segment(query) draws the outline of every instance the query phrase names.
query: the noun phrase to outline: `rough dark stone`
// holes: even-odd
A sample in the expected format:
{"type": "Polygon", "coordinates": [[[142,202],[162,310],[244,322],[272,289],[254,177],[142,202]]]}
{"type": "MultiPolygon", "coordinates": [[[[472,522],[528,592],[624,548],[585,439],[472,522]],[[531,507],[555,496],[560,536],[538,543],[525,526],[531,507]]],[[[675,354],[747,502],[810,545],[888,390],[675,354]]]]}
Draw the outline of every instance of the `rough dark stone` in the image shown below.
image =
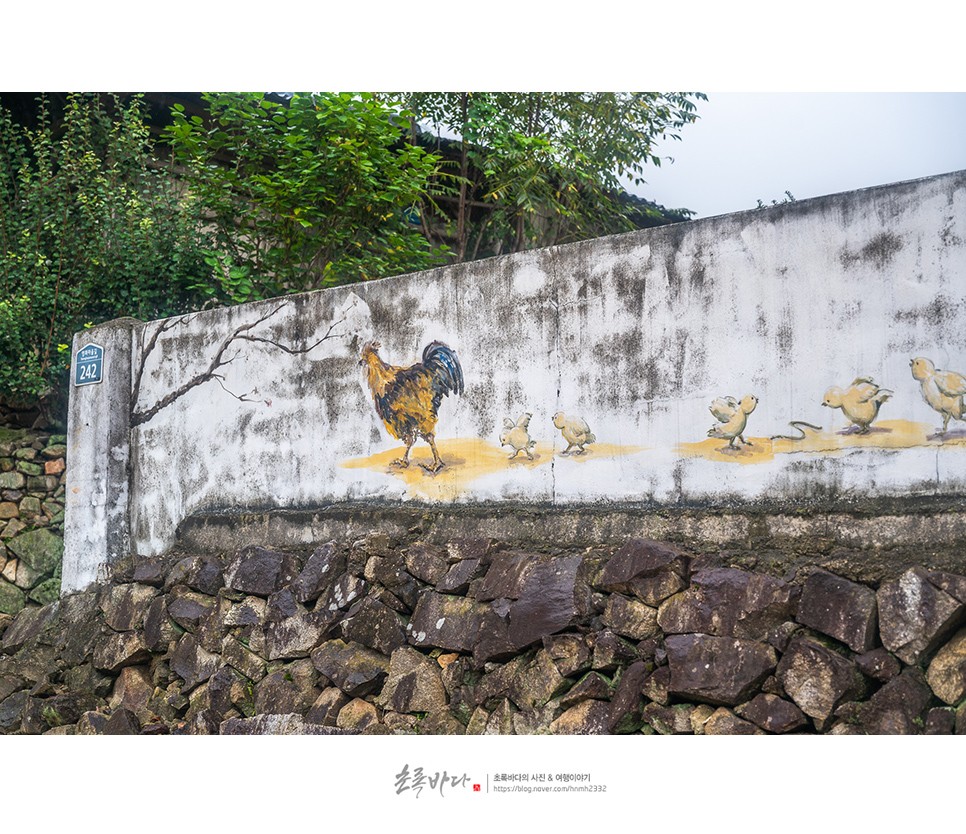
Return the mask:
{"type": "Polygon", "coordinates": [[[226,569],[224,577],[226,588],[266,598],[280,588],[293,582],[298,574],[297,565],[293,557],[287,554],[256,546],[250,546],[239,551],[226,569]]]}
{"type": "Polygon", "coordinates": [[[266,665],[265,661],[246,647],[235,638],[229,635],[224,638],[221,654],[223,661],[246,677],[257,682],[266,675],[266,665]]]}
{"type": "Polygon", "coordinates": [[[924,726],[924,715],[932,700],[932,692],[923,677],[921,670],[914,668],[907,668],[897,677],[883,686],[865,703],[859,705],[857,723],[862,732],[869,734],[920,734],[924,726]]]}
{"type": "Polygon", "coordinates": [[[379,723],[379,712],[374,705],[360,698],[351,699],[340,711],[337,720],[337,727],[346,730],[364,732],[379,723]]]}
{"type": "Polygon", "coordinates": [[[356,643],[347,643],[337,639],[325,642],[313,651],[311,655],[312,662],[318,671],[351,697],[361,697],[378,690],[389,671],[389,659],[382,655],[356,643]]]}
{"type": "Polygon", "coordinates": [[[171,570],[166,578],[165,587],[171,589],[178,585],[184,585],[198,592],[211,596],[215,595],[224,585],[224,580],[220,564],[214,557],[206,555],[202,556],[195,555],[187,557],[179,561],[171,570]]]}
{"type": "Polygon", "coordinates": [[[568,709],[581,701],[591,699],[605,701],[609,701],[612,694],[612,688],[609,682],[598,673],[592,671],[585,675],[568,691],[560,699],[560,707],[568,709]]]}
{"type": "Polygon", "coordinates": [[[318,615],[308,613],[299,605],[291,615],[280,619],[270,619],[265,628],[265,651],[268,660],[301,658],[307,657],[319,642],[323,632],[318,615]]]}
{"type": "Polygon", "coordinates": [[[521,596],[527,574],[540,557],[534,554],[518,551],[504,551],[493,555],[488,569],[475,595],[478,600],[485,601],[503,598],[508,599],[516,599],[521,596]]]}
{"type": "Polygon", "coordinates": [[[225,624],[230,627],[261,626],[265,623],[267,616],[267,604],[265,600],[254,596],[250,596],[235,603],[225,617],[225,624]]]}
{"type": "Polygon", "coordinates": [[[448,541],[446,545],[449,561],[455,563],[464,560],[478,560],[483,564],[488,564],[490,551],[494,542],[488,538],[453,538],[448,541]]]}
{"type": "Polygon", "coordinates": [[[955,731],[955,723],[956,715],[955,710],[948,708],[944,708],[937,707],[928,710],[926,715],[925,724],[923,732],[926,735],[952,735],[955,731]]]}
{"type": "Polygon", "coordinates": [[[465,594],[469,587],[470,582],[478,576],[481,569],[481,561],[477,559],[466,559],[453,564],[442,579],[437,584],[436,589],[442,593],[465,594]]]}
{"type": "Polygon", "coordinates": [[[19,730],[24,712],[29,696],[28,691],[20,691],[11,695],[0,703],[0,733],[11,733],[19,730]]]}
{"type": "Polygon", "coordinates": [[[630,643],[609,630],[605,630],[589,637],[593,643],[593,652],[591,664],[591,668],[607,673],[614,672],[619,668],[638,659],[636,648],[630,643]]]}
{"type": "Polygon", "coordinates": [[[345,556],[333,541],[318,547],[310,556],[306,562],[305,566],[293,584],[292,590],[297,601],[303,604],[317,600],[337,577],[343,574],[346,568],[346,560],[345,556]]]}
{"type": "Polygon", "coordinates": [[[21,611],[6,630],[0,643],[3,653],[14,654],[29,642],[37,638],[50,624],[54,622],[59,610],[59,603],[54,602],[39,608],[29,608],[21,611]]]}
{"type": "Polygon", "coordinates": [[[144,619],[143,635],[146,646],[152,651],[163,651],[172,640],[176,639],[178,632],[167,614],[167,597],[157,597],[151,602],[144,619]]]}
{"type": "Polygon", "coordinates": [[[653,730],[662,735],[673,735],[690,734],[694,732],[691,720],[691,715],[695,707],[690,704],[681,704],[673,706],[665,706],[652,702],[645,705],[642,712],[642,718],[653,730]]]}
{"type": "Polygon", "coordinates": [[[170,660],[170,667],[173,672],[182,678],[184,682],[181,691],[187,693],[212,676],[221,664],[221,658],[217,655],[211,653],[200,646],[194,635],[186,633],[179,640],[170,660]]]}
{"type": "Polygon", "coordinates": [[[406,630],[410,644],[419,647],[434,647],[453,651],[470,652],[476,644],[484,617],[491,608],[468,598],[438,594],[434,592],[427,592],[421,595],[406,630]]]}
{"type": "Polygon", "coordinates": [[[688,557],[676,549],[664,543],[641,539],[632,539],[622,546],[606,564],[595,586],[605,591],[631,594],[646,604],[653,606],[659,605],[664,599],[686,588],[690,561],[688,557]]]}
{"type": "Polygon", "coordinates": [[[715,711],[705,723],[703,729],[704,735],[759,735],[763,732],[752,723],[739,719],[732,711],[722,707],[715,711]]]}
{"type": "Polygon", "coordinates": [[[387,679],[378,700],[379,705],[386,709],[401,713],[416,712],[430,712],[444,708],[447,703],[447,695],[442,680],[440,667],[437,663],[414,649],[407,647],[401,647],[392,652],[387,679]]]}
{"type": "Polygon", "coordinates": [[[647,673],[647,667],[643,661],[637,661],[629,666],[622,674],[611,701],[609,730],[613,733],[623,733],[636,731],[640,727],[643,684],[647,673]]]}
{"type": "Polygon", "coordinates": [[[109,706],[114,710],[123,707],[132,711],[143,721],[148,717],[147,708],[155,688],[147,667],[124,667],[115,682],[109,706]]]}
{"type": "Polygon", "coordinates": [[[762,693],[756,696],[750,701],[737,707],[735,711],[739,716],[753,723],[762,729],[772,733],[788,733],[810,726],[807,718],[797,706],[789,701],[774,695],[762,693]]]}
{"type": "Polygon", "coordinates": [[[546,636],[567,628],[572,622],[577,613],[574,600],[576,576],[581,563],[581,556],[556,557],[555,559],[534,565],[527,574],[519,597],[509,607],[509,638],[511,643],[519,648],[524,648],[546,636]]]}
{"type": "Polygon", "coordinates": [[[495,699],[503,699],[507,697],[517,677],[527,665],[531,658],[527,655],[520,655],[507,662],[492,669],[484,675],[470,693],[466,693],[467,701],[473,706],[482,705],[490,709],[495,708],[495,699]]]}
{"type": "Polygon", "coordinates": [[[701,633],[709,635],[756,640],[766,640],[772,630],[791,618],[795,607],[795,593],[791,586],[773,577],[730,568],[716,568],[695,572],[690,588],[667,599],[661,606],[658,613],[658,623],[667,634],[701,633]]]}
{"type": "Polygon", "coordinates": [[[430,585],[435,585],[442,580],[448,570],[448,565],[446,559],[446,551],[442,548],[421,543],[412,546],[405,551],[405,562],[408,573],[420,580],[430,585]]]}
{"type": "Polygon", "coordinates": [[[26,687],[26,681],[22,678],[16,675],[2,675],[0,678],[0,703],[12,694],[26,687]]]}
{"type": "Polygon", "coordinates": [[[164,564],[160,561],[154,560],[148,560],[137,564],[132,575],[132,581],[137,584],[148,585],[157,588],[164,586],[165,572],[164,564]]]}
{"type": "Polygon", "coordinates": [[[776,666],[777,657],[773,648],[765,644],[745,640],[696,634],[670,635],[665,641],[670,672],[669,692],[674,695],[718,705],[734,705],[746,701],[776,666]]]}
{"type": "Polygon", "coordinates": [[[320,612],[333,621],[339,617],[338,613],[347,609],[355,602],[363,597],[370,587],[366,581],[350,573],[345,573],[337,579],[324,597],[320,599],[314,611],[320,612]]]}
{"type": "Polygon", "coordinates": [[[584,700],[569,709],[552,722],[549,728],[551,733],[557,735],[585,735],[608,734],[610,727],[611,708],[608,702],[593,700],[584,700]]]}
{"type": "Polygon", "coordinates": [[[388,589],[395,589],[414,581],[412,577],[396,559],[371,556],[366,563],[364,571],[364,576],[369,583],[379,584],[388,589]]]}
{"type": "Polygon", "coordinates": [[[670,684],[670,670],[669,666],[662,666],[654,670],[644,681],[642,689],[644,695],[649,699],[662,705],[667,705],[670,700],[669,688],[670,684]]]}
{"type": "Polygon", "coordinates": [[[876,595],[872,589],[823,571],[818,571],[810,576],[804,586],[798,608],[796,621],[844,643],[857,652],[870,651],[877,643],[877,616],[876,595]]]}
{"type": "Polygon", "coordinates": [[[522,710],[532,710],[543,706],[569,685],[568,681],[560,675],[552,659],[546,650],[540,649],[533,659],[516,677],[509,689],[510,699],[522,710]]]}
{"type": "Polygon", "coordinates": [[[602,617],[603,624],[609,627],[616,633],[635,640],[641,640],[655,635],[659,630],[657,623],[657,609],[646,605],[639,601],[614,593],[608,597],[605,610],[602,617]]]}
{"type": "Polygon", "coordinates": [[[140,632],[119,632],[103,637],[97,641],[94,647],[93,658],[94,667],[99,670],[111,673],[118,673],[124,666],[138,665],[148,661],[151,655],[140,632]]]}
{"type": "Polygon", "coordinates": [[[966,576],[963,576],[940,571],[927,572],[927,578],[932,585],[948,594],[961,602],[966,603],[966,576]]]}
{"type": "Polygon", "coordinates": [[[777,675],[786,693],[806,715],[821,721],[827,720],[841,703],[861,697],[865,690],[865,682],[856,665],[847,658],[825,645],[809,637],[797,637],[791,642],[778,667],[777,675]]]}
{"type": "Polygon", "coordinates": [[[318,724],[335,728],[338,715],[343,706],[349,702],[350,698],[337,687],[328,687],[321,693],[305,716],[305,721],[309,723],[318,724]]]}
{"type": "Polygon", "coordinates": [[[140,733],[140,723],[134,713],[125,708],[121,708],[111,714],[100,732],[105,735],[136,735],[140,733]]]}
{"type": "Polygon", "coordinates": [[[869,652],[859,655],[854,658],[856,665],[862,673],[873,679],[883,682],[887,682],[897,676],[901,670],[901,666],[898,660],[885,649],[880,647],[869,652]]]}
{"type": "Polygon", "coordinates": [[[568,677],[588,671],[591,667],[591,650],[583,638],[575,635],[566,634],[550,636],[544,639],[544,646],[554,661],[560,674],[564,677],[568,677]]]}
{"type": "Polygon", "coordinates": [[[88,711],[81,716],[76,726],[76,735],[93,735],[102,734],[105,726],[108,720],[108,716],[102,713],[94,711],[88,711]]]}
{"type": "Polygon", "coordinates": [[[769,633],[766,641],[776,649],[779,653],[783,653],[787,648],[788,644],[795,634],[801,631],[801,627],[796,623],[792,621],[787,621],[772,629],[769,633]]]}
{"type": "Polygon", "coordinates": [[[884,582],[877,592],[880,624],[880,635],[883,645],[908,665],[915,665],[928,656],[961,621],[966,613],[966,604],[931,584],[925,571],[920,568],[912,568],[895,580],[884,582]]]}
{"type": "Polygon", "coordinates": [[[207,615],[216,602],[214,598],[189,591],[182,586],[174,592],[167,602],[167,613],[177,624],[186,630],[192,632],[196,631],[203,617],[207,615]]]}
{"type": "Polygon", "coordinates": [[[232,718],[225,721],[219,726],[219,735],[250,735],[254,736],[269,735],[347,735],[356,734],[352,731],[308,722],[300,715],[296,714],[268,714],[247,718],[232,718]]]}
{"type": "Polygon", "coordinates": [[[949,705],[958,705],[966,696],[966,629],[962,629],[941,647],[936,653],[928,667],[926,678],[935,695],[949,705]]]}
{"type": "Polygon", "coordinates": [[[510,641],[508,616],[509,604],[507,600],[494,600],[484,612],[479,626],[478,639],[473,648],[473,655],[474,663],[479,667],[490,661],[509,659],[518,653],[517,647],[510,641]]]}
{"type": "Polygon", "coordinates": [[[317,676],[313,664],[306,660],[300,660],[289,664],[285,667],[269,674],[257,684],[255,692],[255,714],[285,714],[294,713],[305,714],[322,694],[316,683],[317,676]]]}
{"type": "Polygon", "coordinates": [[[343,640],[353,641],[386,655],[391,655],[393,651],[406,643],[405,623],[399,615],[380,602],[368,597],[349,611],[347,616],[340,624],[343,640]]]}
{"type": "Polygon", "coordinates": [[[419,735],[466,735],[466,729],[447,709],[439,709],[427,714],[423,720],[416,725],[419,735]]]}

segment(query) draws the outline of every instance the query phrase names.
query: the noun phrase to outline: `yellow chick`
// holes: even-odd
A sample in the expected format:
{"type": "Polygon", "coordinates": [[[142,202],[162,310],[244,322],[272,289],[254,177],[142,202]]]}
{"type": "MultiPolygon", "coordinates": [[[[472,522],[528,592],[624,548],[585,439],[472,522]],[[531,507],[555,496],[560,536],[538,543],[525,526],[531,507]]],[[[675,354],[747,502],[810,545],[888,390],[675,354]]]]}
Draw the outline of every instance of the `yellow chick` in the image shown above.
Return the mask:
{"type": "Polygon", "coordinates": [[[504,421],[504,430],[500,436],[501,447],[508,446],[514,450],[508,459],[513,460],[523,450],[526,454],[528,459],[533,460],[532,448],[536,445],[536,441],[530,439],[528,427],[532,414],[527,411],[515,423],[507,417],[504,421]]]}
{"type": "Polygon", "coordinates": [[[576,454],[582,454],[585,450],[583,446],[596,442],[596,438],[585,421],[577,417],[568,417],[562,412],[558,412],[552,417],[554,426],[561,431],[563,437],[568,444],[561,454],[569,454],[571,449],[576,445],[577,449],[576,454]]]}
{"type": "Polygon", "coordinates": [[[963,399],[966,394],[966,377],[955,372],[936,369],[931,360],[919,357],[910,360],[911,371],[914,378],[920,382],[922,394],[927,404],[943,416],[942,433],[946,432],[950,418],[964,421],[964,403],[963,399]]]}
{"type": "Polygon", "coordinates": [[[743,437],[748,417],[755,409],[758,403],[758,398],[748,393],[739,402],[732,397],[715,398],[709,409],[713,415],[722,425],[712,427],[708,432],[708,436],[729,440],[728,447],[734,447],[735,439],[739,439],[744,445],[753,445],[743,437]]]}
{"type": "Polygon", "coordinates": [[[848,388],[844,390],[836,386],[831,387],[825,392],[822,404],[824,407],[841,408],[847,419],[859,428],[860,435],[868,433],[871,425],[878,415],[881,405],[891,397],[894,392],[881,388],[869,377],[859,377],[854,380],[848,388]]]}

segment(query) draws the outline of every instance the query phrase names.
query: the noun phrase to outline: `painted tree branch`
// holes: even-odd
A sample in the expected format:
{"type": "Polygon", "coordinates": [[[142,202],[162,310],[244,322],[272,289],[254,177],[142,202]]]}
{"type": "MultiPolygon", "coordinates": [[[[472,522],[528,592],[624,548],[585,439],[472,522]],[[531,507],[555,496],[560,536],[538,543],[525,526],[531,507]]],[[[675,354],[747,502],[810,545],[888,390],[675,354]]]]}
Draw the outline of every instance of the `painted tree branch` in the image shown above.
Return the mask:
{"type": "Polygon", "coordinates": [[[324,335],[311,345],[297,348],[266,337],[251,335],[251,331],[281,311],[285,305],[283,304],[251,323],[239,326],[223,341],[206,369],[160,399],[151,408],[141,411],[136,409],[142,377],[147,358],[155,348],[160,335],[175,324],[164,323],[154,334],[143,352],[135,383],[132,399],[133,406],[130,422],[132,428],[150,421],[157,414],[184,396],[193,389],[212,380],[218,381],[224,390],[242,402],[259,402],[248,398],[257,388],[247,394],[239,395],[232,392],[224,385],[224,376],[217,371],[234,361],[237,355],[225,359],[225,354],[232,344],[241,341],[265,343],[292,355],[305,354],[337,335],[333,332],[337,326],[346,320],[346,315],[331,324],[324,335]]]}

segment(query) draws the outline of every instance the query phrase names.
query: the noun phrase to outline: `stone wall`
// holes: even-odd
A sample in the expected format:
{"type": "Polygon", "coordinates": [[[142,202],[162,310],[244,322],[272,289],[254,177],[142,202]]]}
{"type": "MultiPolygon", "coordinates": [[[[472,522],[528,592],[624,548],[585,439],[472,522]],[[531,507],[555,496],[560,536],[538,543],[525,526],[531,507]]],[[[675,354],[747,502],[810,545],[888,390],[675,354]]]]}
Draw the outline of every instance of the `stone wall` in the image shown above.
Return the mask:
{"type": "Polygon", "coordinates": [[[45,431],[0,426],[0,624],[29,604],[45,604],[57,598],[60,593],[64,514],[66,437],[45,431]]]}
{"type": "Polygon", "coordinates": [[[118,562],[113,581],[20,613],[12,623],[0,621],[0,731],[7,733],[99,733],[668,734],[855,733],[966,734],[966,579],[927,559],[920,567],[852,570],[844,560],[839,574],[806,565],[777,574],[734,560],[728,551],[692,548],[636,538],[609,545],[579,546],[544,539],[542,549],[520,541],[426,535],[418,520],[395,536],[380,531],[378,519],[369,534],[287,552],[253,544],[234,552],[193,551],[118,562]]]}
{"type": "Polygon", "coordinates": [[[815,504],[931,497],[955,499],[966,493],[963,396],[951,396],[943,415],[923,395],[930,367],[966,374],[966,228],[966,173],[961,172],[365,283],[154,322],[118,321],[77,334],[75,354],[92,342],[103,349],[103,382],[73,388],[68,437],[70,460],[64,588],[80,589],[129,552],[153,557],[173,546],[178,524],[197,512],[308,509],[351,500],[388,504],[686,507],[773,507],[779,514],[815,504]],[[401,369],[421,364],[425,347],[437,341],[449,346],[446,361],[424,366],[423,391],[449,392],[430,408],[401,369]],[[407,467],[402,436],[411,422],[436,439],[438,463],[424,437],[417,438],[407,467]],[[365,347],[374,339],[380,346],[360,367],[365,347]],[[375,403],[391,387],[393,408],[375,403]]]}

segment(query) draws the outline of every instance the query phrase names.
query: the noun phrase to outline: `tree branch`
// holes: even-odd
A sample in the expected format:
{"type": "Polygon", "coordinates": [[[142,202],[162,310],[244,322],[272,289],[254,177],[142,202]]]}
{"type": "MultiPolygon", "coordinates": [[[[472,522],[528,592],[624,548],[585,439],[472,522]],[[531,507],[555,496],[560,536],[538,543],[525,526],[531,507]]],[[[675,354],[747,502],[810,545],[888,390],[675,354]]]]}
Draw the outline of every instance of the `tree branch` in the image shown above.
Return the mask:
{"type": "MultiPolygon", "coordinates": [[[[192,378],[159,400],[149,409],[142,411],[132,410],[130,421],[131,428],[146,423],[162,410],[175,402],[194,388],[215,379],[228,394],[243,402],[260,402],[247,397],[258,389],[243,395],[237,395],[224,386],[224,377],[217,371],[235,360],[238,354],[226,359],[225,354],[231,345],[239,341],[245,341],[269,344],[291,355],[305,354],[336,335],[332,331],[347,319],[347,313],[329,326],[325,334],[311,345],[299,349],[269,338],[251,335],[250,331],[281,311],[285,305],[283,304],[253,322],[240,326],[223,340],[207,369],[192,378]]],[[[163,323],[153,335],[142,356],[141,365],[138,371],[132,403],[136,404],[146,359],[153,350],[161,333],[174,326],[175,320],[170,320],[171,324],[163,323]]]]}

